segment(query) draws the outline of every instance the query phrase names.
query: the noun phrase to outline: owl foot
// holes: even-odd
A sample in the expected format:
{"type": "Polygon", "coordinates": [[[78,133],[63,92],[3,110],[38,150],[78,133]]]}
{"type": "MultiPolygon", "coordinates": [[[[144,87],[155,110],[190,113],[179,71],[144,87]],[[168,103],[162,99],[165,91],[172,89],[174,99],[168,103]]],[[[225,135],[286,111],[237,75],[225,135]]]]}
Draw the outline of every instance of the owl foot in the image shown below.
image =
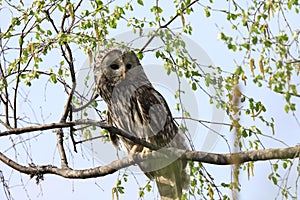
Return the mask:
{"type": "Polygon", "coordinates": [[[133,146],[129,152],[129,155],[135,155],[133,154],[138,153],[142,151],[142,146],[138,145],[133,145],[133,146]]]}
{"type": "Polygon", "coordinates": [[[152,151],[148,148],[144,147],[141,153],[141,157],[144,159],[146,156],[146,155],[150,153],[152,151]]]}

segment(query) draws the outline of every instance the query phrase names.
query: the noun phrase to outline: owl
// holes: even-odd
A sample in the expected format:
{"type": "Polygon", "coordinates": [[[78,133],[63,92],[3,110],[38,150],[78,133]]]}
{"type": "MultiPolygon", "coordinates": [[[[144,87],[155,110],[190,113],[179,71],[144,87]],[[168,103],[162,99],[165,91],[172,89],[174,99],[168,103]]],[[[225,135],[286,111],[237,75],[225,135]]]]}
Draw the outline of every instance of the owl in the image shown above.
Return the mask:
{"type": "MultiPolygon", "coordinates": [[[[107,105],[107,123],[117,128],[125,131],[136,137],[144,140],[161,148],[175,147],[181,149],[187,149],[187,147],[184,136],[179,130],[172,116],[169,108],[164,98],[152,85],[148,79],[138,58],[135,53],[127,48],[121,49],[113,49],[107,50],[95,57],[94,64],[94,75],[97,92],[98,92],[107,105]]],[[[181,199],[182,194],[182,190],[188,187],[189,178],[186,171],[186,161],[170,156],[168,158],[147,160],[139,164],[139,166],[146,176],[155,180],[162,200],[181,199]]],[[[122,137],[109,132],[110,139],[115,146],[121,145],[129,154],[136,153],[151,153],[151,150],[122,137]]]]}

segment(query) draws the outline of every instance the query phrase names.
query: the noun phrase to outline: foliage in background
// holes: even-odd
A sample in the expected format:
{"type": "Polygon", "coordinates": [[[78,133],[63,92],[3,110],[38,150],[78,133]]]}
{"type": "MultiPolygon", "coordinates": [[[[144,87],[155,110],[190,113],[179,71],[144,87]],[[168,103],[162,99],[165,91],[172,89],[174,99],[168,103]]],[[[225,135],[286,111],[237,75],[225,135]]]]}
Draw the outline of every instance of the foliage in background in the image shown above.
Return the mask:
{"type": "MultiPolygon", "coordinates": [[[[0,42],[0,77],[1,105],[3,112],[0,116],[2,128],[11,129],[49,122],[45,115],[40,119],[34,115],[38,112],[34,106],[31,112],[21,113],[18,102],[28,102],[25,91],[35,90],[34,85],[45,85],[45,89],[51,86],[64,94],[60,99],[54,98],[62,107],[62,111],[56,115],[56,120],[72,120],[76,109],[90,101],[86,96],[76,91],[76,74],[79,69],[75,54],[85,54],[92,64],[94,52],[118,45],[109,34],[120,28],[130,30],[143,36],[147,27],[152,29],[147,35],[149,44],[154,37],[159,37],[164,45],[151,50],[147,49],[148,43],[135,50],[141,60],[148,54],[154,55],[163,62],[167,74],[173,73],[187,80],[194,91],[199,90],[210,97],[210,103],[225,111],[228,117],[228,123],[223,123],[231,132],[235,130],[236,138],[234,146],[228,144],[230,153],[236,147],[240,150],[264,149],[263,137],[276,139],[276,125],[273,117],[269,118],[265,116],[269,106],[241,91],[238,86],[254,85],[259,90],[263,88],[272,91],[285,99],[285,105],[282,109],[293,116],[299,125],[296,111],[299,100],[299,74],[300,70],[299,51],[299,29],[293,21],[299,16],[299,4],[297,0],[236,2],[232,0],[224,2],[207,1],[175,0],[170,6],[159,1],[153,2],[139,0],[135,1],[86,1],[55,0],[45,1],[37,0],[30,4],[24,1],[15,1],[1,0],[0,12],[9,13],[7,27],[1,25],[0,42]],[[229,51],[235,52],[237,56],[233,58],[236,64],[228,70],[228,66],[204,66],[190,55],[182,38],[182,34],[193,35],[193,21],[189,21],[190,16],[205,15],[209,21],[214,16],[224,17],[224,24],[220,25],[218,39],[226,45],[229,51]],[[68,98],[72,104],[71,112],[63,111],[63,104],[68,105],[68,98]],[[244,121],[253,120],[253,127],[242,123],[240,119],[244,121]],[[213,87],[216,95],[211,96],[208,87],[213,87]],[[147,17],[139,13],[147,12],[147,17]],[[206,73],[209,68],[213,73],[206,73]],[[47,63],[51,60],[51,66],[47,63]]],[[[240,188],[239,184],[233,181],[228,183],[216,183],[213,177],[201,163],[190,163],[191,186],[185,197],[196,196],[213,199],[230,199],[226,189],[240,188]]],[[[293,165],[298,165],[292,160],[269,162],[272,167],[269,177],[270,181],[280,189],[279,195],[289,199],[297,198],[297,189],[293,190],[287,183],[288,175],[278,173],[279,169],[291,170],[293,165]]],[[[96,127],[82,127],[81,131],[70,129],[63,138],[75,140],[72,135],[81,134],[87,139],[91,138],[91,133],[96,127]]],[[[105,112],[101,106],[102,101],[97,101],[86,107],[95,109],[101,118],[105,119],[105,112]]],[[[128,177],[123,174],[117,182],[115,192],[120,195],[124,192],[122,184],[128,177]]],[[[246,171],[250,178],[253,174],[254,163],[250,162],[240,166],[240,169],[246,171]]],[[[137,191],[141,197],[152,188],[148,183],[137,191]]],[[[177,109],[182,111],[184,117],[190,118],[189,112],[179,103],[177,109]]],[[[11,145],[21,146],[29,142],[15,138],[11,145]]],[[[174,95],[180,103],[180,94],[185,91],[178,90],[174,95]]],[[[88,118],[88,112],[81,112],[81,117],[88,118]]],[[[102,131],[103,138],[107,142],[106,131],[102,131]]],[[[228,138],[222,135],[223,139],[227,142],[228,138]]],[[[13,148],[4,151],[11,153],[13,148]]],[[[89,93],[94,93],[90,87],[89,93]]],[[[92,78],[87,76],[86,81],[92,78]]]]}

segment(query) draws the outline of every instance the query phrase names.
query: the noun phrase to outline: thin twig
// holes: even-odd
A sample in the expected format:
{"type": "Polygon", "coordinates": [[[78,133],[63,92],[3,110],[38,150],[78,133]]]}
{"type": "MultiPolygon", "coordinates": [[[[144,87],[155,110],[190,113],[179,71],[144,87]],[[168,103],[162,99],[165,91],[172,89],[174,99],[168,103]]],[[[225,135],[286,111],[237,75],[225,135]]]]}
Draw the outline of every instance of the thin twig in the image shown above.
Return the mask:
{"type": "MultiPolygon", "coordinates": [[[[156,33],[160,30],[168,27],[176,18],[180,16],[180,13],[178,13],[167,22],[165,23],[167,24],[161,25],[160,24],[160,20],[159,23],[159,27],[155,32],[149,39],[145,44],[140,50],[140,52],[144,52],[145,48],[149,45],[156,36],[156,33]]],[[[186,10],[187,9],[200,0],[196,0],[192,2],[183,9],[182,12],[185,12],[186,10]]],[[[158,6],[158,2],[156,2],[156,6],[158,6]]]]}
{"type": "Polygon", "coordinates": [[[97,94],[91,98],[88,102],[81,106],[77,108],[76,109],[73,105],[72,110],[72,112],[77,112],[81,111],[87,107],[92,103],[94,102],[96,98],[98,98],[99,95],[97,94]]]}
{"type": "MultiPolygon", "coordinates": [[[[178,13],[173,17],[165,24],[160,27],[161,28],[165,28],[169,26],[176,18],[180,16],[180,13],[178,13]]],[[[196,0],[192,2],[188,5],[182,10],[180,11],[183,12],[184,12],[190,7],[194,4],[198,2],[200,0],[196,0]]]]}
{"type": "Polygon", "coordinates": [[[90,141],[102,138],[106,138],[106,139],[110,136],[106,135],[101,135],[99,136],[94,137],[90,138],[89,138],[82,140],[76,142],[76,144],[78,144],[90,141]]]}

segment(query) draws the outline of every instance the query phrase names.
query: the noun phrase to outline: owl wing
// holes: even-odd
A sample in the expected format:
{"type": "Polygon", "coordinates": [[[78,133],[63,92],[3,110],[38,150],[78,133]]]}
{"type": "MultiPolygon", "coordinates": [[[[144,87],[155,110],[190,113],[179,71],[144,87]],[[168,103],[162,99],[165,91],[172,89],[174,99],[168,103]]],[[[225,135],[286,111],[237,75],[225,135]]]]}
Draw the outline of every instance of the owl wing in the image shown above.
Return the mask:
{"type": "MultiPolygon", "coordinates": [[[[118,146],[119,142],[119,139],[117,135],[108,131],[108,133],[110,140],[113,144],[113,145],[118,146]]],[[[109,108],[106,112],[106,121],[108,125],[113,125],[112,120],[111,118],[109,108]]]]}
{"type": "MultiPolygon", "coordinates": [[[[147,137],[147,141],[160,147],[169,146],[180,148],[184,148],[184,140],[181,136],[174,138],[176,134],[179,134],[178,128],[174,122],[171,113],[167,104],[163,96],[150,85],[144,85],[137,90],[136,97],[137,109],[143,123],[144,124],[148,124],[151,134],[148,139],[147,137]]],[[[177,159],[168,165],[164,167],[158,169],[154,171],[149,171],[145,173],[149,178],[155,178],[157,186],[162,200],[168,200],[172,199],[176,200],[180,200],[182,195],[182,189],[188,187],[189,178],[185,170],[187,164],[184,160],[177,159]]],[[[156,165],[160,166],[161,160],[149,160],[139,164],[142,170],[146,169],[150,166],[156,165]]]]}
{"type": "Polygon", "coordinates": [[[169,143],[178,131],[178,127],[174,124],[172,116],[168,106],[165,100],[161,94],[152,87],[153,86],[148,84],[142,86],[135,91],[136,92],[135,96],[137,112],[139,117],[142,124],[145,128],[145,132],[142,136],[138,135],[140,138],[144,138],[150,142],[158,146],[164,146],[169,143]]]}

